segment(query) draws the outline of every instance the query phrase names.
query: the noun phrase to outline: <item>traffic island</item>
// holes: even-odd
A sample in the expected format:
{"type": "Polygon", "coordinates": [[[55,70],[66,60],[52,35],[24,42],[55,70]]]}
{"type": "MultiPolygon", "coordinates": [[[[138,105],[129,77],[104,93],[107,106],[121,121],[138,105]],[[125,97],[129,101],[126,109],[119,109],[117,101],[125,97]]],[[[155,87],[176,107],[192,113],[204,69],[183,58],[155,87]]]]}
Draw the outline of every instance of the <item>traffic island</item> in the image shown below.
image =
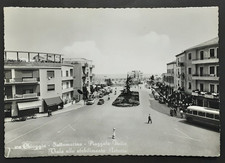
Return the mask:
{"type": "Polygon", "coordinates": [[[139,92],[134,91],[130,91],[132,92],[126,93],[122,92],[116,99],[112,104],[113,106],[122,107],[127,107],[138,106],[140,104],[139,99],[139,92]]]}

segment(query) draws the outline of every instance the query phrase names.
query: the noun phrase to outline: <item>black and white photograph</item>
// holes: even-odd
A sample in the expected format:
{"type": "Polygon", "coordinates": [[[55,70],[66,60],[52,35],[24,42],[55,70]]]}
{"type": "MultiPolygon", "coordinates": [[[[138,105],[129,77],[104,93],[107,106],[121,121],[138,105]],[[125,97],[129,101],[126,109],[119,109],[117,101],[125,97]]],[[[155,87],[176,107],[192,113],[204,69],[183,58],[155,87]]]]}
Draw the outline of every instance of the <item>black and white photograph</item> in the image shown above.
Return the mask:
{"type": "Polygon", "coordinates": [[[219,7],[214,7],[141,8],[60,8],[4,7],[4,149],[6,158],[40,157],[53,156],[183,156],[220,157],[220,133],[221,135],[219,80],[219,37],[218,33],[219,7]]]}

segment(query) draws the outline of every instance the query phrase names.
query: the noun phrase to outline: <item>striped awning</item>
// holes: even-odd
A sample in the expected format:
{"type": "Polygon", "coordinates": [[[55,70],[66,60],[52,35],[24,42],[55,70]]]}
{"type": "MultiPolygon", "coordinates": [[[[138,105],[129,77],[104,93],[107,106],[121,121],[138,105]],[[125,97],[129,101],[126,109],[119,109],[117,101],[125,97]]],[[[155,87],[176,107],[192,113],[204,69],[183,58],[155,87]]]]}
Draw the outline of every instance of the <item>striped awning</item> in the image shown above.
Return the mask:
{"type": "Polygon", "coordinates": [[[20,111],[23,110],[33,109],[38,108],[42,106],[42,101],[35,101],[31,102],[27,102],[21,103],[17,103],[18,107],[18,108],[20,111]]]}

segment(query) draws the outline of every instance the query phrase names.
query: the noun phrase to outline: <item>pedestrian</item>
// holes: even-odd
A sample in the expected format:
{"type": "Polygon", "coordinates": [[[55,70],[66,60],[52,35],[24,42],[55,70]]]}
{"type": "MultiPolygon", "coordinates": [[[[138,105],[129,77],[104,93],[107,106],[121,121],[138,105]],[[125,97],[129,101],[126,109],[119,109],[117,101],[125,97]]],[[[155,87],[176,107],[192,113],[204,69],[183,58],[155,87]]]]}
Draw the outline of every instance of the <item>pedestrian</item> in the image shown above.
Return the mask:
{"type": "Polygon", "coordinates": [[[183,117],[183,110],[181,108],[180,113],[182,119],[183,117]]]}
{"type": "Polygon", "coordinates": [[[152,120],[150,115],[149,113],[148,120],[148,125],[150,121],[152,125],[152,120]]]}
{"type": "Polygon", "coordinates": [[[113,128],[112,140],[113,139],[115,139],[115,128],[113,128]]]}

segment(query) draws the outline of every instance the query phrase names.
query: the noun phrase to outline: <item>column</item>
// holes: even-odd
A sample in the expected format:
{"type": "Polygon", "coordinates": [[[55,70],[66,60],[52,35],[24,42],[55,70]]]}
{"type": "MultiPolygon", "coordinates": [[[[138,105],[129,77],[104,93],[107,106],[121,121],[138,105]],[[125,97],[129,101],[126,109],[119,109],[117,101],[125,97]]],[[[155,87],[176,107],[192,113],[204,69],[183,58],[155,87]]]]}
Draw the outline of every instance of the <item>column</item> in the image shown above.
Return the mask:
{"type": "MultiPolygon", "coordinates": [[[[16,93],[16,86],[14,85],[12,85],[12,94],[13,98],[16,93]]],[[[11,69],[12,79],[15,79],[15,69],[11,69]]]]}

